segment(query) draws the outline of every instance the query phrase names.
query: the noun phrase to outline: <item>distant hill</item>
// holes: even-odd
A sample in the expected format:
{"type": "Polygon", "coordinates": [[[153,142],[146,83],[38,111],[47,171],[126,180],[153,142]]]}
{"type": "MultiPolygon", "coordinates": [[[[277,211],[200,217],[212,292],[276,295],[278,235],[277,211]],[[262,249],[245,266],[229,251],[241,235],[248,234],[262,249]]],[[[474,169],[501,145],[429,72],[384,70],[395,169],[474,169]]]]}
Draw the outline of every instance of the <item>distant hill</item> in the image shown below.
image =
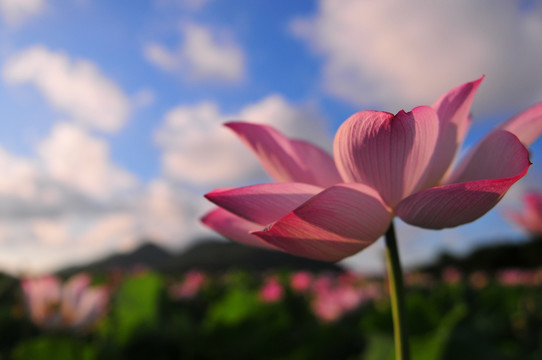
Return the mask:
{"type": "Polygon", "coordinates": [[[145,244],[136,249],[132,252],[128,253],[117,254],[111,255],[105,258],[86,264],[67,268],[59,271],[58,274],[68,276],[82,271],[94,273],[102,273],[114,269],[130,269],[136,266],[142,265],[150,268],[157,269],[164,264],[174,258],[174,255],[162,248],[152,243],[145,243],[145,244]]]}
{"type": "Polygon", "coordinates": [[[186,251],[178,255],[167,263],[161,268],[163,272],[177,273],[196,268],[207,271],[222,271],[234,269],[240,269],[259,272],[275,269],[342,272],[343,268],[337,264],[302,258],[291,255],[278,251],[266,250],[254,247],[246,246],[231,242],[204,241],[199,243],[186,251]]]}
{"type": "MultiPolygon", "coordinates": [[[[221,272],[236,269],[254,272],[262,272],[275,269],[339,272],[345,271],[340,265],[297,257],[277,251],[273,251],[212,239],[203,239],[196,242],[194,246],[178,254],[174,254],[152,243],[147,243],[130,253],[112,255],[103,259],[80,266],[71,267],[58,271],[60,275],[66,276],[79,272],[103,273],[113,269],[131,269],[136,266],[141,265],[162,272],[172,274],[181,274],[192,269],[197,269],[208,272],[221,272]]],[[[479,248],[465,256],[457,256],[445,253],[430,264],[419,266],[417,270],[438,274],[444,269],[451,266],[459,268],[466,272],[473,272],[479,270],[494,272],[504,268],[531,268],[542,267],[542,239],[518,243],[502,243],[479,248]]]]}
{"type": "Polygon", "coordinates": [[[466,256],[456,256],[446,253],[442,254],[436,261],[428,265],[419,267],[418,270],[434,273],[439,273],[444,269],[451,266],[459,268],[463,271],[468,273],[480,270],[492,273],[505,268],[533,269],[534,268],[542,267],[542,239],[531,239],[533,240],[512,243],[508,242],[484,246],[474,250],[466,256]]]}
{"type": "Polygon", "coordinates": [[[225,242],[212,239],[202,239],[192,247],[178,254],[174,254],[152,243],[147,243],[130,253],[118,254],[93,262],[84,265],[66,268],[58,272],[60,275],[67,276],[80,272],[103,273],[112,269],[129,269],[141,265],[162,272],[173,274],[179,274],[192,269],[197,269],[209,272],[224,271],[235,269],[260,272],[275,269],[342,272],[343,268],[335,264],[296,257],[277,251],[264,250],[231,242],[225,242]]]}

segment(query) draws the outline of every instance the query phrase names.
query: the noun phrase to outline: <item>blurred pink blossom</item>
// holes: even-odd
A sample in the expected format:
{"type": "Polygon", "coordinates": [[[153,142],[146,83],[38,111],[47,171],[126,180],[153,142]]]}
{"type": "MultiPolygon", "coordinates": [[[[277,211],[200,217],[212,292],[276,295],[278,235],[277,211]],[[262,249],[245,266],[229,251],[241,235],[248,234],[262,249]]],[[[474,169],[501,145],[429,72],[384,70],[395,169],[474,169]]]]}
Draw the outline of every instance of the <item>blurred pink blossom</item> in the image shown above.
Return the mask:
{"type": "Polygon", "coordinates": [[[271,276],[266,278],[259,292],[259,297],[261,301],[268,303],[272,303],[280,301],[284,296],[284,291],[283,287],[275,276],[271,276]]]}
{"type": "Polygon", "coordinates": [[[311,306],[316,316],[325,322],[332,322],[337,320],[346,314],[357,309],[367,302],[380,296],[379,288],[370,283],[355,283],[356,277],[348,276],[335,279],[328,275],[324,275],[317,278],[314,282],[312,288],[312,299],[311,306]]]}
{"type": "Polygon", "coordinates": [[[309,289],[310,286],[313,280],[313,276],[308,272],[304,271],[300,271],[293,273],[290,280],[290,285],[291,287],[294,291],[299,293],[304,292],[309,289]]]}
{"type": "Polygon", "coordinates": [[[45,329],[53,330],[68,329],[78,331],[83,331],[93,326],[105,313],[109,299],[109,291],[103,286],[89,286],[92,280],[88,274],[79,274],[72,277],[62,285],[58,278],[54,276],[46,276],[39,278],[30,278],[22,280],[22,287],[24,299],[30,318],[36,325],[45,329]]]}
{"type": "Polygon", "coordinates": [[[508,269],[500,271],[497,275],[497,279],[501,285],[510,286],[527,286],[531,285],[535,283],[535,272],[533,271],[517,269],[508,269]]]}
{"type": "Polygon", "coordinates": [[[534,236],[542,236],[542,193],[530,192],[524,195],[524,207],[520,212],[510,211],[505,212],[505,215],[510,219],[519,225],[527,232],[534,236]]]}
{"type": "Polygon", "coordinates": [[[195,297],[206,283],[208,280],[207,276],[203,272],[196,270],[192,270],[187,273],[181,283],[175,284],[170,287],[170,292],[171,296],[175,299],[189,299],[195,297]]]}

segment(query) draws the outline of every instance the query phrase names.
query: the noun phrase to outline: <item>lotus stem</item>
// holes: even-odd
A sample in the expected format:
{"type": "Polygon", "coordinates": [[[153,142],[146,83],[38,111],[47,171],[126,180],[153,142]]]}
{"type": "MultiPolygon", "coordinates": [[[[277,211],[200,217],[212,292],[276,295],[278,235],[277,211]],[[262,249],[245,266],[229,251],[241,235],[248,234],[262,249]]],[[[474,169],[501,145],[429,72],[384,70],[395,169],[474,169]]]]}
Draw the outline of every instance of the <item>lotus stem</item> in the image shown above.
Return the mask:
{"type": "Polygon", "coordinates": [[[403,282],[403,276],[399,256],[394,227],[392,222],[385,235],[386,251],[386,255],[389,283],[389,287],[392,309],[396,360],[410,360],[410,352],[408,338],[408,332],[406,318],[405,296],[403,282]]]}

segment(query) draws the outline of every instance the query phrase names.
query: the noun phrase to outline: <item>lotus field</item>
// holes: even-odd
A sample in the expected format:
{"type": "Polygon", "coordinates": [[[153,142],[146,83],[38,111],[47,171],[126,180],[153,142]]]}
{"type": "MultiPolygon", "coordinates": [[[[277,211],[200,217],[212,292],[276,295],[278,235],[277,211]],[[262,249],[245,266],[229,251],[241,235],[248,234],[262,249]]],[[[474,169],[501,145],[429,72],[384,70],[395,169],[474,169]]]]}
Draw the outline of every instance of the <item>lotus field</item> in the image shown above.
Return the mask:
{"type": "MultiPolygon", "coordinates": [[[[0,309],[1,359],[319,359],[394,359],[393,334],[389,294],[386,279],[370,278],[350,272],[293,272],[281,270],[258,274],[234,270],[222,273],[205,273],[197,270],[175,277],[141,269],[121,273],[117,271],[92,279],[87,274],[79,274],[62,283],[59,279],[51,277],[19,281],[3,276],[0,309]]],[[[406,307],[414,359],[542,359],[542,269],[527,270],[507,269],[491,274],[478,271],[469,274],[447,267],[441,274],[409,273],[405,275],[406,307]]]]}

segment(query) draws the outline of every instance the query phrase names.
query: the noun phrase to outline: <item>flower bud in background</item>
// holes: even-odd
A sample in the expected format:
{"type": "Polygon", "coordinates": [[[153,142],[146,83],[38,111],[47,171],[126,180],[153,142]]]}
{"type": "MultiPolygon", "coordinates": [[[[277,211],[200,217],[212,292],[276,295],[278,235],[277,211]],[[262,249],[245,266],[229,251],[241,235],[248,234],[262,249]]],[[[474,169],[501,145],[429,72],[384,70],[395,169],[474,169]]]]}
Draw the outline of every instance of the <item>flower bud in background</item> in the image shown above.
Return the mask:
{"type": "Polygon", "coordinates": [[[81,332],[90,329],[105,314],[109,298],[109,292],[104,286],[89,286],[92,278],[87,274],[79,274],[72,277],[63,284],[56,276],[48,276],[32,279],[26,279],[22,281],[22,287],[25,304],[30,318],[38,327],[49,330],[69,330],[81,332]]]}

